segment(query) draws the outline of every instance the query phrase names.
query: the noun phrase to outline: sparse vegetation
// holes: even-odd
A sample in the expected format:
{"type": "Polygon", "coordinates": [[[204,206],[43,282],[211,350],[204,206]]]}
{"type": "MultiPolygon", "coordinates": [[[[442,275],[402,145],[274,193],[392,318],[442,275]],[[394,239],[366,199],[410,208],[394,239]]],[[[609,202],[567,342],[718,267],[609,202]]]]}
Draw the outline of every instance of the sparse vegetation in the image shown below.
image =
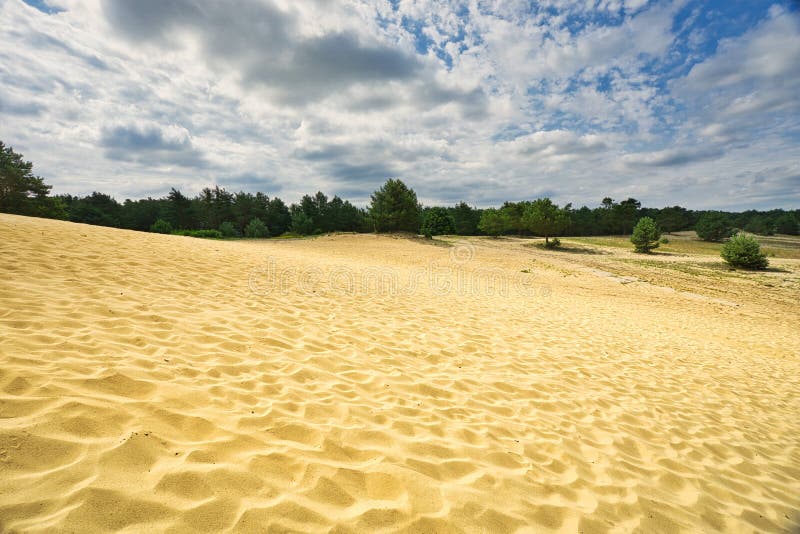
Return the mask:
{"type": "Polygon", "coordinates": [[[721,253],[722,258],[731,266],[736,267],[759,270],[764,269],[768,266],[768,260],[766,255],[761,251],[759,242],[751,235],[739,232],[723,245],[721,253]]]}
{"type": "Polygon", "coordinates": [[[561,241],[558,237],[554,237],[553,239],[548,241],[547,238],[545,244],[545,248],[551,248],[549,249],[558,248],[561,246],[561,241]]]}

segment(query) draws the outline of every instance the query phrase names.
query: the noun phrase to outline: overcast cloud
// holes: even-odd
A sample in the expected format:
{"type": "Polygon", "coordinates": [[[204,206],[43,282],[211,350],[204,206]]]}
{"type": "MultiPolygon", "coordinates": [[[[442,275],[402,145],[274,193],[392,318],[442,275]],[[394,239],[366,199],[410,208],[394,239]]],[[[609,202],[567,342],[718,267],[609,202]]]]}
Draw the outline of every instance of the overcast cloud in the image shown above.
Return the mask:
{"type": "Polygon", "coordinates": [[[163,195],[173,186],[191,195],[208,184],[278,195],[290,202],[317,189],[362,203],[390,176],[411,184],[425,204],[466,201],[481,207],[548,194],[561,203],[596,206],[605,195],[620,199],[632,196],[653,207],[678,204],[694,208],[798,208],[800,201],[800,19],[795,2],[580,1],[306,0],[172,0],[0,0],[0,139],[25,155],[57,193],[87,194],[96,189],[121,199],[163,195]]]}

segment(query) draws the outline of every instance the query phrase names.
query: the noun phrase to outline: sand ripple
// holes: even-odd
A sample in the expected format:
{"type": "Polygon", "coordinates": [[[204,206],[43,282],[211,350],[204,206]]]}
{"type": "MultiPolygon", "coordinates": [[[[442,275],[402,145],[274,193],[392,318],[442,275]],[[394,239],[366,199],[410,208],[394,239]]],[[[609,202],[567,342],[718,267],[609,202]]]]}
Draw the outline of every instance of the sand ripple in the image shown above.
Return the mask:
{"type": "MultiPolygon", "coordinates": [[[[581,266],[534,269],[536,283],[547,292],[492,296],[417,288],[413,294],[353,293],[342,287],[315,287],[295,279],[285,292],[251,293],[247,276],[268,257],[295,269],[364,269],[389,266],[405,277],[432,262],[447,263],[448,249],[405,240],[367,236],[339,236],[292,242],[215,242],[0,215],[0,341],[0,530],[26,532],[185,531],[297,532],[551,532],[789,531],[800,526],[800,398],[800,334],[792,327],[791,308],[730,307],[597,277],[581,266]]],[[[496,268],[515,275],[530,264],[531,250],[477,243],[468,268],[496,268]]]]}

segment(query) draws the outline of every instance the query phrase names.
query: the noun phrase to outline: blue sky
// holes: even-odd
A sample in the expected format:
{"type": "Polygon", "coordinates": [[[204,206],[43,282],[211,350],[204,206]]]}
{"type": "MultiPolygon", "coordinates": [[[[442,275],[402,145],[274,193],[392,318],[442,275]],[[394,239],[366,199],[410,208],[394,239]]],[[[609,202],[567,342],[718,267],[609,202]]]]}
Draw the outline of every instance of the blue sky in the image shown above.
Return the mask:
{"type": "Polygon", "coordinates": [[[425,204],[448,204],[464,200],[481,207],[548,194],[561,203],[596,206],[604,196],[637,198],[646,205],[728,209],[800,207],[800,16],[794,2],[599,0],[595,1],[443,0],[341,1],[240,0],[234,4],[202,0],[0,0],[0,41],[14,45],[0,48],[0,139],[26,155],[58,193],[85,194],[97,189],[122,199],[164,195],[172,186],[192,195],[208,184],[265,193],[293,201],[318,189],[363,203],[386,178],[399,177],[414,187],[425,204]]]}

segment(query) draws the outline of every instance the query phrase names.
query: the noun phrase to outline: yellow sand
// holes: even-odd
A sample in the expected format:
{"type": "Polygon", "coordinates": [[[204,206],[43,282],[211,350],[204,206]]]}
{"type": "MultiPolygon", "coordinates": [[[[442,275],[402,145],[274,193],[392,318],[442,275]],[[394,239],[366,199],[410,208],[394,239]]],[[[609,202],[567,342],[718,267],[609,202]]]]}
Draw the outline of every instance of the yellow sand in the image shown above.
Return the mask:
{"type": "Polygon", "coordinates": [[[302,240],[216,241],[141,233],[0,214],[0,532],[290,531],[539,532],[791,531],[800,525],[800,350],[798,260],[772,261],[783,270],[764,274],[719,273],[705,277],[638,265],[625,250],[602,254],[555,253],[525,246],[530,241],[475,239],[450,247],[395,237],[344,235],[302,240]]]}

